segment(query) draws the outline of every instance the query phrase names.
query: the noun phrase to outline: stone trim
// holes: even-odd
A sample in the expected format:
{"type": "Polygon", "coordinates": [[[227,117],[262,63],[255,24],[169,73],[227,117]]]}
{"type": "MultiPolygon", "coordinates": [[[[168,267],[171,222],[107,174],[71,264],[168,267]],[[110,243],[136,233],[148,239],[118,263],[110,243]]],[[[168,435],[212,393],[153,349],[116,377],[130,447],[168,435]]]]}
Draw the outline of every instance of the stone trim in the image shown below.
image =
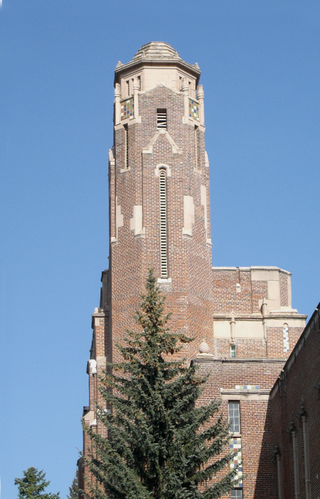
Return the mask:
{"type": "Polygon", "coordinates": [[[243,400],[247,401],[250,400],[269,401],[269,396],[270,390],[264,389],[260,389],[258,390],[254,389],[246,390],[226,389],[220,388],[220,393],[222,401],[243,400]]]}

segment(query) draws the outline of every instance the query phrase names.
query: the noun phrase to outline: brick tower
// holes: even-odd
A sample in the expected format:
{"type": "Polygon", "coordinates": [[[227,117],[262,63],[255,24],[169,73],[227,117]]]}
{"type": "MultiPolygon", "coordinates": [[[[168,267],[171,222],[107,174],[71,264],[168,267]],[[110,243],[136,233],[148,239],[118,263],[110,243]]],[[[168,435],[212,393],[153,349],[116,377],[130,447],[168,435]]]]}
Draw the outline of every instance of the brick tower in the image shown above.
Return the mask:
{"type": "Polygon", "coordinates": [[[197,344],[203,339],[211,344],[212,316],[212,287],[209,277],[212,265],[210,231],[209,188],[209,167],[205,149],[204,106],[204,92],[199,84],[200,72],[197,64],[192,66],[182,60],[178,54],[170,45],[160,42],[151,42],[141,48],[128,64],[118,63],[115,72],[114,139],[109,158],[110,267],[103,286],[103,308],[109,310],[106,354],[109,360],[118,361],[117,351],[114,347],[122,338],[126,329],[134,327],[133,317],[143,291],[148,269],[153,268],[160,287],[167,294],[167,305],[172,313],[171,327],[197,339],[197,344]]]}
{"type": "MultiPolygon", "coordinates": [[[[117,362],[120,356],[115,344],[122,342],[126,329],[135,328],[134,314],[139,305],[149,268],[153,268],[159,286],[166,295],[166,304],[171,313],[170,327],[196,339],[190,346],[186,345],[181,355],[194,358],[203,339],[213,349],[212,327],[213,299],[211,276],[212,268],[209,193],[209,165],[205,149],[204,94],[199,82],[200,70],[197,64],[191,65],[185,62],[171,46],[162,42],[152,42],[143,46],[128,64],[118,63],[115,70],[114,143],[109,152],[109,224],[110,236],[109,269],[103,272],[100,307],[95,309],[92,320],[93,335],[87,371],[89,378],[89,406],[84,407],[84,421],[101,433],[105,431],[95,417],[95,402],[99,400],[98,381],[107,361],[117,362]]],[[[84,454],[89,446],[84,433],[84,454]]],[[[83,475],[80,468],[80,482],[83,475]]]]}
{"type": "MultiPolygon", "coordinates": [[[[95,403],[99,398],[98,383],[107,361],[116,362],[120,360],[116,345],[122,342],[127,330],[135,327],[134,314],[139,305],[149,268],[153,268],[160,288],[166,296],[166,305],[172,314],[169,326],[174,331],[184,333],[196,340],[184,347],[181,355],[199,364],[200,371],[210,375],[200,403],[216,398],[222,401],[221,408],[231,425],[232,446],[240,451],[237,460],[243,458],[246,478],[231,494],[231,498],[262,499],[279,499],[277,492],[277,473],[273,452],[276,442],[273,429],[269,394],[304,328],[306,316],[301,315],[291,306],[291,273],[277,267],[212,267],[209,194],[209,164],[205,149],[204,94],[199,82],[200,70],[198,66],[185,63],[170,45],[160,42],[152,42],[143,46],[128,64],[117,63],[115,72],[114,143],[109,153],[109,224],[110,236],[109,269],[103,272],[100,307],[95,309],[92,322],[93,335],[87,371],[89,376],[89,406],[84,408],[84,421],[103,435],[104,430],[96,418],[95,403]]],[[[84,455],[89,444],[84,433],[84,455]]],[[[84,473],[80,466],[80,485],[84,473]]]]}

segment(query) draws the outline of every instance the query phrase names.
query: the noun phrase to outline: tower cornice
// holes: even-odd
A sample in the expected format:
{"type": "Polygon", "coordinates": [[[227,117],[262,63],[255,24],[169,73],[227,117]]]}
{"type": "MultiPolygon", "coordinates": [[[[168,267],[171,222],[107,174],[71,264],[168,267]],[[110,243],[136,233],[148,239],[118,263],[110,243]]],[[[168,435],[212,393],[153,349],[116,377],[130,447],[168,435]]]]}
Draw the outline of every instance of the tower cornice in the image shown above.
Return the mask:
{"type": "Polygon", "coordinates": [[[132,60],[125,64],[123,64],[119,61],[115,69],[115,75],[114,84],[119,83],[122,74],[131,69],[138,69],[144,67],[177,67],[185,71],[193,76],[198,84],[201,73],[200,69],[197,63],[192,65],[182,60],[179,54],[168,44],[164,42],[150,42],[149,44],[143,45],[135,55],[132,60]]]}

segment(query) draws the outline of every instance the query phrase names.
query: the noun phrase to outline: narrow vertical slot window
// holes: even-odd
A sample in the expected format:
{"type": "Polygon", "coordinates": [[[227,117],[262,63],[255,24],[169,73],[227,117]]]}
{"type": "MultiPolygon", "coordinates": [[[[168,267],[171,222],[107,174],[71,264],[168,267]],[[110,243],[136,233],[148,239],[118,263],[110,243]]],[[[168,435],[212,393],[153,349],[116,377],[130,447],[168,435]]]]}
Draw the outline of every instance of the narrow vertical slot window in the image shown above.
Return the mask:
{"type": "Polygon", "coordinates": [[[165,109],[157,109],[157,128],[158,130],[167,129],[167,110],[165,109]]]}
{"type": "Polygon", "coordinates": [[[229,401],[228,405],[229,421],[230,428],[230,432],[235,433],[240,433],[240,402],[238,401],[229,401]]]}
{"type": "Polygon", "coordinates": [[[129,98],[130,94],[130,80],[127,80],[126,83],[126,89],[127,95],[129,98]]]}
{"type": "Polygon", "coordinates": [[[168,269],[167,246],[167,199],[166,176],[166,169],[160,169],[159,174],[160,198],[160,278],[164,279],[168,278],[168,269]]]}
{"type": "Polygon", "coordinates": [[[236,358],[236,345],[234,344],[230,344],[230,358],[236,358]]]}
{"type": "Polygon", "coordinates": [[[124,135],[125,133],[124,142],[124,168],[127,169],[129,168],[129,151],[128,128],[128,124],[124,125],[124,135]]]}
{"type": "Polygon", "coordinates": [[[199,150],[198,141],[198,127],[199,126],[195,125],[194,130],[194,134],[195,152],[195,169],[199,170],[199,153],[198,148],[199,150]]]}

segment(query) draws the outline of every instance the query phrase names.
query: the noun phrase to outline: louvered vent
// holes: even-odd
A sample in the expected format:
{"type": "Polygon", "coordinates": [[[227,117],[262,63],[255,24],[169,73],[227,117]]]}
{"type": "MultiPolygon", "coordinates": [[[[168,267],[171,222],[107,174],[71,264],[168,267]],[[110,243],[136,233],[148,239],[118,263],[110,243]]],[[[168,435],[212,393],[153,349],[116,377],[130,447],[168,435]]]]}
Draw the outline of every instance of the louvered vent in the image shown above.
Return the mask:
{"type": "Polygon", "coordinates": [[[161,168],[159,172],[160,184],[160,264],[161,268],[160,270],[161,278],[168,278],[168,269],[167,246],[167,204],[166,181],[166,170],[161,168]]]}
{"type": "Polygon", "coordinates": [[[167,127],[167,113],[166,109],[157,109],[157,129],[166,129],[167,127]]]}

